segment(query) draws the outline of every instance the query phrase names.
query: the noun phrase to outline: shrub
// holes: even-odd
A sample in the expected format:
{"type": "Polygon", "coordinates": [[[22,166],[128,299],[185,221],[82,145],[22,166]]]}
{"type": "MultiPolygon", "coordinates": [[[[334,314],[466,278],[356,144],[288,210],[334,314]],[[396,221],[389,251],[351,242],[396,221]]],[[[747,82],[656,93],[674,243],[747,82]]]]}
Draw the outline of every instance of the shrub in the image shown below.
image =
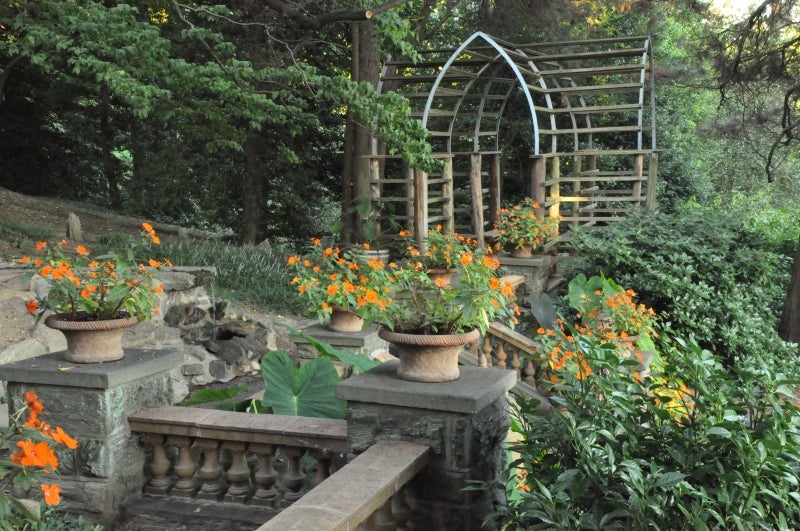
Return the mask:
{"type": "Polygon", "coordinates": [[[726,359],[730,365],[737,359],[761,360],[768,363],[789,362],[795,358],[796,347],[782,341],[774,330],[786,294],[790,270],[789,258],[770,251],[759,234],[733,216],[696,210],[673,215],[655,213],[639,215],[598,230],[578,231],[573,239],[574,252],[584,261],[575,269],[589,276],[596,274],[612,275],[619,283],[635,290],[643,303],[655,309],[665,329],[671,329],[676,337],[695,337],[701,346],[726,359]]]}
{"type": "MultiPolygon", "coordinates": [[[[800,519],[800,495],[796,492],[800,476],[800,419],[797,408],[787,400],[793,389],[781,375],[767,368],[757,372],[724,369],[719,358],[694,344],[678,341],[668,353],[670,371],[637,381],[630,369],[636,362],[621,360],[614,345],[583,334],[576,340],[583,360],[593,368],[579,378],[566,370],[554,401],[560,407],[550,414],[537,410],[538,400],[519,398],[516,402],[512,427],[520,436],[510,449],[516,457],[510,466],[506,503],[497,506],[489,518],[504,529],[787,529],[800,519]]],[[[475,488],[490,488],[498,485],[477,484],[475,488]]]]}

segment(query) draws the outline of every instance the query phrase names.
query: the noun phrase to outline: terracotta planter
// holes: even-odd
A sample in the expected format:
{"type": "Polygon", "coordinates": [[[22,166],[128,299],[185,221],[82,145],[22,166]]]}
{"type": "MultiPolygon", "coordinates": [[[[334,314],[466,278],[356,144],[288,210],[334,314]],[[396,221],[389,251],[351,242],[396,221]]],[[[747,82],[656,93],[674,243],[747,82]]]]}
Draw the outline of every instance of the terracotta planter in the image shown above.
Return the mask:
{"type": "Polygon", "coordinates": [[[522,247],[514,247],[510,252],[511,258],[531,258],[533,254],[532,249],[532,245],[525,245],[522,247]]]}
{"type": "Polygon", "coordinates": [[[45,318],[45,325],[62,332],[67,340],[66,360],[75,363],[98,363],[121,360],[125,355],[121,345],[122,336],[126,329],[137,324],[140,320],[135,316],[116,319],[93,321],[86,321],[65,319],[63,315],[57,314],[45,318]]]}
{"type": "Polygon", "coordinates": [[[405,380],[430,383],[451,381],[458,379],[460,374],[458,365],[459,353],[465,345],[473,343],[479,339],[481,333],[477,329],[464,333],[448,335],[430,335],[395,333],[381,327],[378,336],[394,345],[390,351],[398,357],[400,361],[397,371],[398,377],[405,380]]]}
{"type": "Polygon", "coordinates": [[[446,285],[450,285],[453,278],[457,271],[457,268],[431,268],[426,271],[428,275],[435,283],[439,278],[446,285]]]}
{"type": "Polygon", "coordinates": [[[364,320],[356,314],[343,308],[333,308],[328,327],[331,331],[349,333],[361,331],[364,323],[364,320]]]}

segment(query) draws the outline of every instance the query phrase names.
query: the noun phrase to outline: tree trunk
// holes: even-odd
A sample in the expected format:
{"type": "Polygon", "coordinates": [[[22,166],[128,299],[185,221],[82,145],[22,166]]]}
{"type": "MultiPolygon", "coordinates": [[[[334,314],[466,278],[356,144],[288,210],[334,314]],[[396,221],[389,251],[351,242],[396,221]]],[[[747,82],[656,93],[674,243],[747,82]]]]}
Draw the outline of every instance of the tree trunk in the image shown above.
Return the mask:
{"type": "MultiPolygon", "coordinates": [[[[360,200],[368,200],[370,195],[369,159],[364,156],[371,154],[371,136],[369,128],[352,115],[348,115],[346,125],[343,185],[343,204],[344,228],[341,235],[345,242],[360,241],[364,239],[358,217],[352,207],[360,200]]],[[[351,75],[354,82],[366,81],[377,87],[380,70],[380,59],[379,50],[372,34],[369,22],[356,22],[352,28],[352,56],[351,75]]]]}
{"type": "Polygon", "coordinates": [[[264,183],[263,166],[261,157],[265,150],[263,140],[257,132],[251,132],[244,146],[245,167],[242,182],[242,202],[243,212],[240,233],[240,239],[242,243],[258,243],[260,236],[260,223],[262,219],[262,206],[264,202],[264,183]]]}
{"type": "Polygon", "coordinates": [[[795,256],[789,287],[778,330],[780,337],[786,341],[800,343],[800,241],[795,256]]]}
{"type": "Polygon", "coordinates": [[[101,90],[100,119],[100,139],[101,157],[103,173],[108,183],[109,197],[110,203],[112,207],[119,207],[121,203],[121,199],[117,171],[117,165],[113,154],[114,144],[114,136],[110,121],[111,110],[110,99],[110,93],[108,87],[104,85],[101,90]]]}

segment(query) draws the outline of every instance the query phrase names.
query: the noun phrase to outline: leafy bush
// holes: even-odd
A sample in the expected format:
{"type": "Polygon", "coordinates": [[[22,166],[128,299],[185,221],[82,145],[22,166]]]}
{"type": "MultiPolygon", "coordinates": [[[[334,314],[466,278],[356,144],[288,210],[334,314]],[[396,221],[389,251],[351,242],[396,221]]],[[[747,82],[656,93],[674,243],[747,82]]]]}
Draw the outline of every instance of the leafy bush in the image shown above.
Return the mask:
{"type": "Polygon", "coordinates": [[[643,214],[598,230],[578,231],[573,240],[574,251],[584,261],[575,269],[588,275],[604,274],[635,290],[642,302],[656,310],[665,329],[671,329],[676,337],[695,337],[700,345],[732,363],[737,359],[765,360],[769,363],[794,360],[796,347],[785,343],[777,335],[775,327],[786,293],[790,271],[790,259],[769,250],[762,237],[737,218],[717,212],[694,210],[675,215],[643,214]]]}
{"type": "MultiPolygon", "coordinates": [[[[510,448],[514,456],[507,486],[508,499],[488,517],[504,529],[787,529],[800,519],[800,496],[796,490],[800,480],[800,414],[790,401],[792,386],[781,375],[769,369],[753,372],[725,369],[717,357],[695,345],[677,341],[677,347],[666,353],[670,374],[656,374],[638,382],[631,370],[635,362],[621,360],[614,345],[583,334],[577,341],[582,358],[593,368],[580,379],[566,371],[553,401],[558,407],[551,414],[538,410],[539,400],[518,398],[512,427],[520,437],[510,448]]],[[[479,483],[476,488],[497,487],[479,483]]]]}

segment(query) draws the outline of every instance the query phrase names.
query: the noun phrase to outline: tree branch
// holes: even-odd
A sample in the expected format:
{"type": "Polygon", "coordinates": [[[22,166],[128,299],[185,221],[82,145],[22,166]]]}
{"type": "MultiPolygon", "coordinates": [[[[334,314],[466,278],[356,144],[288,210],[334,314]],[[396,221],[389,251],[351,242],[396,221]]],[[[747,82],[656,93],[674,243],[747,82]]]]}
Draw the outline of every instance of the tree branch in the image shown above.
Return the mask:
{"type": "Polygon", "coordinates": [[[290,6],[288,2],[281,0],[265,0],[264,3],[270,8],[281,13],[281,15],[295,21],[301,28],[308,29],[319,29],[324,26],[335,22],[368,20],[377,14],[390,10],[407,2],[409,0],[392,0],[381,5],[368,9],[339,9],[312,16],[308,15],[301,11],[290,6]]]}

